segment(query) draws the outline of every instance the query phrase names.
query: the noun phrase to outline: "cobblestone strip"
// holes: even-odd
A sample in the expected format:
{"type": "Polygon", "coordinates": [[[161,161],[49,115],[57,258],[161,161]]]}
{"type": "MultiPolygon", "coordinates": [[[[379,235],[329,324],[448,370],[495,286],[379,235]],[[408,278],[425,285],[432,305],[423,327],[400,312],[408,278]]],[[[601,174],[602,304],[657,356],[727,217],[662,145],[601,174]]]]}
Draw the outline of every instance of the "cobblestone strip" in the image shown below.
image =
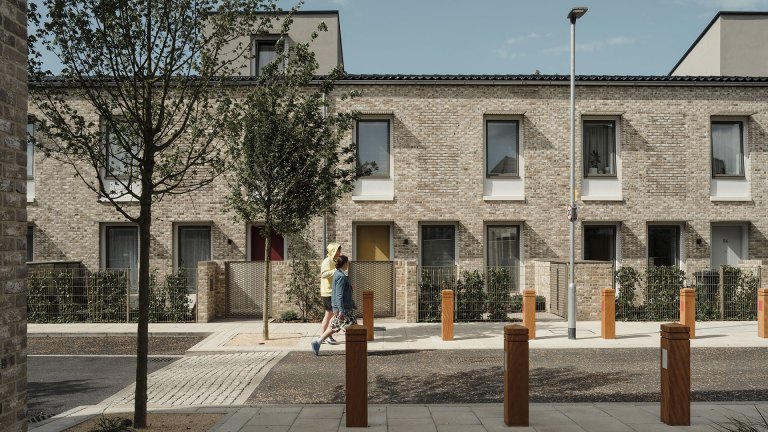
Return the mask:
{"type": "MultiPolygon", "coordinates": [[[[239,404],[243,403],[253,391],[256,384],[284,353],[274,352],[253,352],[213,355],[199,355],[185,357],[162,369],[153,373],[148,376],[148,405],[174,406],[211,405],[217,406],[239,404]]],[[[135,384],[132,384],[101,403],[100,405],[130,405],[134,404],[135,384]]]]}

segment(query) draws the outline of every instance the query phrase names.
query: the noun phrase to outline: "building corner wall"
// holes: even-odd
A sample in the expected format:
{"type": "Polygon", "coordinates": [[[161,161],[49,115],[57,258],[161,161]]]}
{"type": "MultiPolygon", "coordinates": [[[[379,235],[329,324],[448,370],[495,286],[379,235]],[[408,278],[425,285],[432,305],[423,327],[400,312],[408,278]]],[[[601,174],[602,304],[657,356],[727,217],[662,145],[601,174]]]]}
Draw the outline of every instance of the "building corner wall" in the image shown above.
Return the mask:
{"type": "Polygon", "coordinates": [[[26,1],[0,2],[0,84],[0,184],[0,305],[0,345],[3,347],[0,362],[0,431],[23,431],[27,430],[26,407],[27,394],[26,335],[27,325],[26,296],[26,176],[27,69],[26,13],[26,1]]]}

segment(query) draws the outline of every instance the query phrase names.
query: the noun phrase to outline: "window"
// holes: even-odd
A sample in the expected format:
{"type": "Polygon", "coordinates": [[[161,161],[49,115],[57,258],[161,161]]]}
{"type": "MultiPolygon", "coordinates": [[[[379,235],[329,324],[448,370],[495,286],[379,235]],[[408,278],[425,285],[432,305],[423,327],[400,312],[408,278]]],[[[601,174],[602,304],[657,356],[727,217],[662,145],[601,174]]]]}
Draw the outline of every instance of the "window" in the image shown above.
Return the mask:
{"type": "Polygon", "coordinates": [[[358,120],[356,129],[357,135],[357,158],[358,168],[367,163],[375,163],[376,167],[373,172],[368,178],[390,178],[390,120],[358,120]]]}
{"type": "Polygon", "coordinates": [[[422,238],[421,242],[422,258],[422,266],[427,267],[451,267],[455,265],[455,243],[456,239],[455,234],[455,226],[451,225],[435,225],[431,226],[422,226],[422,238]]]}
{"type": "Polygon", "coordinates": [[[208,226],[182,226],[178,228],[178,240],[177,265],[178,270],[184,269],[187,278],[189,290],[194,291],[196,284],[196,275],[198,262],[203,261],[209,261],[211,258],[211,228],[208,226]]]}
{"type": "Polygon", "coordinates": [[[36,126],[35,122],[30,120],[27,124],[27,180],[34,180],[34,155],[35,145],[34,147],[35,133],[36,126]]]}
{"type": "Polygon", "coordinates": [[[254,41],[254,75],[259,76],[264,68],[269,64],[276,60],[277,56],[277,38],[271,38],[267,39],[258,39],[254,41]]]}
{"type": "Polygon", "coordinates": [[[614,261],[616,257],[616,226],[609,226],[587,225],[584,228],[584,260],[609,261],[614,261]]]}
{"type": "Polygon", "coordinates": [[[713,121],[711,125],[712,151],[712,177],[744,177],[743,125],[742,121],[713,121]]]}
{"type": "Polygon", "coordinates": [[[135,139],[131,144],[130,137],[132,133],[124,123],[119,128],[107,127],[107,141],[106,145],[107,159],[107,176],[114,178],[136,176],[132,169],[135,165],[135,160],[133,155],[138,155],[139,147],[135,139]],[[130,153],[126,148],[130,144],[130,153]]]}
{"type": "Polygon", "coordinates": [[[616,177],[616,135],[615,126],[616,122],[612,120],[583,120],[583,137],[584,147],[583,151],[584,159],[584,177],[616,177]]]}
{"type": "Polygon", "coordinates": [[[519,226],[487,226],[487,262],[489,267],[516,267],[519,265],[520,255],[519,226]]]}
{"type": "Polygon", "coordinates": [[[519,176],[519,172],[518,168],[519,162],[519,121],[515,120],[486,120],[486,177],[515,177],[519,176]]]}
{"type": "Polygon", "coordinates": [[[680,227],[675,225],[648,225],[648,265],[653,266],[677,266],[680,259],[680,227]]]}
{"type": "Polygon", "coordinates": [[[134,226],[108,226],[105,230],[105,244],[106,257],[105,268],[115,270],[127,270],[129,277],[131,289],[134,290],[138,289],[138,228],[134,226]]]}
{"type": "Polygon", "coordinates": [[[28,225],[26,235],[26,242],[27,262],[32,262],[34,259],[34,227],[28,225]]]}

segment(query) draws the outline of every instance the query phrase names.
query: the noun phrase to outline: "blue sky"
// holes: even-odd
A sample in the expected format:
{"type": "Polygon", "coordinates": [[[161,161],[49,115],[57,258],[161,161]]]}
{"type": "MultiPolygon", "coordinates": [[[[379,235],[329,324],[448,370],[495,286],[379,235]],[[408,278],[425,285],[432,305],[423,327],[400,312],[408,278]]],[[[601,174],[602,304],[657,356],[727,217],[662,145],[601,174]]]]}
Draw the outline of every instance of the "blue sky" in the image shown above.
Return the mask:
{"type": "MultiPolygon", "coordinates": [[[[588,6],[589,12],[577,22],[577,74],[665,75],[669,72],[719,10],[768,11],[768,0],[527,0],[307,0],[303,10],[338,9],[340,13],[345,66],[349,73],[455,74],[528,74],[538,69],[541,73],[569,73],[569,23],[566,17],[572,6],[588,6]]],[[[281,1],[283,7],[296,3],[281,1]]]]}

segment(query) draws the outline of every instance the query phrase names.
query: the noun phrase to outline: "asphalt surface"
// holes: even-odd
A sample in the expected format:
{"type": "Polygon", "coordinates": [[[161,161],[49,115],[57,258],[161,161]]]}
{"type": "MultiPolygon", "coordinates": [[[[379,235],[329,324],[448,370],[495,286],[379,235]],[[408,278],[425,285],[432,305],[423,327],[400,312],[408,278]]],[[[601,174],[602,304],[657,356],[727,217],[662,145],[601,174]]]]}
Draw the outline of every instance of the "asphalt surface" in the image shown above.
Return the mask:
{"type": "MultiPolygon", "coordinates": [[[[135,337],[64,337],[48,338],[30,337],[28,341],[29,355],[27,359],[28,375],[28,418],[32,419],[55,415],[81,405],[97,404],[121,390],[135,381],[135,337]],[[98,357],[107,354],[111,357],[98,357]]],[[[150,357],[148,364],[149,374],[172,363],[190,347],[200,341],[203,337],[150,337],[150,355],[160,355],[169,357],[150,357]]]]}
{"type": "MultiPolygon", "coordinates": [[[[498,403],[503,401],[503,350],[441,350],[437,351],[410,351],[370,352],[368,359],[369,402],[379,404],[484,403],[498,403]]],[[[530,402],[651,402],[659,400],[659,349],[596,349],[530,350],[530,402]]],[[[692,348],[691,370],[692,378],[692,400],[697,401],[768,401],[768,353],[765,348],[692,348]]],[[[272,369],[249,399],[248,403],[298,404],[315,403],[344,403],[345,360],[343,352],[322,352],[318,358],[312,352],[291,352],[272,369]]]]}

